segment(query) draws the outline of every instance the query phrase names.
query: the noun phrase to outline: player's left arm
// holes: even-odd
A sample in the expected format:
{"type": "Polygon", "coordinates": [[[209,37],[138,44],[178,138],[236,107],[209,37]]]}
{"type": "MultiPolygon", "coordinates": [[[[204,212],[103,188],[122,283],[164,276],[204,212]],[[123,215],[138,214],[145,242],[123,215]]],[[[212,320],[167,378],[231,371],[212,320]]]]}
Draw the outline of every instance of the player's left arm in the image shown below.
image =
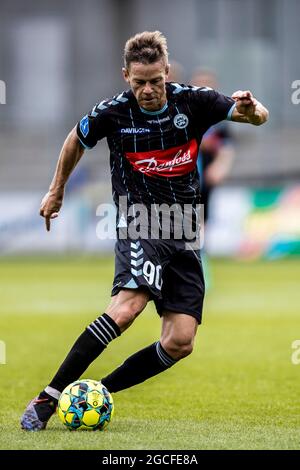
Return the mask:
{"type": "Polygon", "coordinates": [[[233,93],[232,98],[237,103],[232,113],[231,120],[237,122],[245,123],[249,123],[258,126],[265,123],[268,120],[269,114],[268,110],[257,100],[254,97],[250,91],[240,91],[240,90],[233,93]]]}

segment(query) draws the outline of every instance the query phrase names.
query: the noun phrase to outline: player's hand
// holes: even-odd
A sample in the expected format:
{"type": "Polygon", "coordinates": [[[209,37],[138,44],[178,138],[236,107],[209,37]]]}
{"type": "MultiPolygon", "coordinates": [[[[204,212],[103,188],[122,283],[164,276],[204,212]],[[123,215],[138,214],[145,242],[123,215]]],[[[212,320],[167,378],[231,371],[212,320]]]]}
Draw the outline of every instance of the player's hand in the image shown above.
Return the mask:
{"type": "Polygon", "coordinates": [[[50,223],[51,219],[55,219],[58,215],[60,209],[62,205],[63,197],[63,191],[56,191],[50,190],[46,194],[42,200],[40,208],[40,215],[45,218],[46,230],[50,232],[50,223]]]}
{"type": "Polygon", "coordinates": [[[258,102],[257,101],[249,90],[247,91],[243,91],[239,90],[234,93],[233,93],[231,97],[236,101],[236,108],[239,113],[246,116],[253,116],[255,113],[256,107],[258,102]]]}

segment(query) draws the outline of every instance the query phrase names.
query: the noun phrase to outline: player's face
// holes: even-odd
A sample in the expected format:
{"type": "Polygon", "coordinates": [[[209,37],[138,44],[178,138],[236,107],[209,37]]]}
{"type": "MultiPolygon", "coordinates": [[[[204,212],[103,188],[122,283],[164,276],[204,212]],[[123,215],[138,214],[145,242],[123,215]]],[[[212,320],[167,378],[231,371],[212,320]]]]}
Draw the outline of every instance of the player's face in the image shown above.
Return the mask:
{"type": "Polygon", "coordinates": [[[123,74],[124,78],[129,84],[140,106],[146,110],[151,111],[160,110],[166,102],[166,90],[165,83],[168,75],[169,67],[162,60],[151,64],[145,64],[133,62],[129,65],[129,69],[123,69],[123,74]]]}

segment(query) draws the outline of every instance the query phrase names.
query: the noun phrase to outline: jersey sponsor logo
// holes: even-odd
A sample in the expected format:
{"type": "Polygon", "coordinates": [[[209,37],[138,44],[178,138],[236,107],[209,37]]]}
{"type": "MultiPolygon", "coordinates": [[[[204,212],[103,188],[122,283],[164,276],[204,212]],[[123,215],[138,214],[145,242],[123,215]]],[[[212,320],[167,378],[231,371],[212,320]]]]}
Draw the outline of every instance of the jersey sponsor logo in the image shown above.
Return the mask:
{"type": "Polygon", "coordinates": [[[183,129],[187,127],[189,122],[189,121],[188,117],[184,114],[180,113],[175,116],[173,120],[175,126],[179,129],[183,129]]]}
{"type": "Polygon", "coordinates": [[[134,170],[150,176],[176,177],[193,171],[196,165],[198,153],[198,144],[195,138],[180,146],[170,148],[166,150],[157,150],[146,152],[127,152],[126,157],[134,168],[134,170]]]}
{"type": "Polygon", "coordinates": [[[149,120],[146,121],[150,124],[161,124],[170,120],[170,116],[167,116],[161,119],[149,120]]]}
{"type": "Polygon", "coordinates": [[[149,133],[151,132],[149,128],[123,128],[119,131],[122,133],[129,134],[142,134],[149,133]]]}
{"type": "Polygon", "coordinates": [[[88,117],[87,115],[83,117],[80,122],[80,130],[83,136],[86,137],[88,135],[89,131],[89,122],[88,117]]]}

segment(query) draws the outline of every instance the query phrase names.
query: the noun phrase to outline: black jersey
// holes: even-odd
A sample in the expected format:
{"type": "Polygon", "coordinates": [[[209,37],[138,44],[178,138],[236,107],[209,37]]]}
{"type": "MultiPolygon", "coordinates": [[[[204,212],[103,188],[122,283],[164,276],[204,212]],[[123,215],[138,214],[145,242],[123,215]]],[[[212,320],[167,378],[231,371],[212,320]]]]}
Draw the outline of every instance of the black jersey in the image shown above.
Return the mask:
{"type": "Polygon", "coordinates": [[[182,205],[187,204],[194,206],[200,203],[199,177],[196,165],[199,147],[202,137],[209,127],[218,122],[230,117],[235,104],[234,100],[208,88],[180,85],[176,83],[166,83],[167,103],[159,112],[150,112],[140,108],[131,90],[125,91],[96,105],[89,114],[83,117],[77,126],[77,133],[83,147],[93,148],[99,140],[106,137],[110,151],[110,162],[114,202],[118,205],[120,196],[127,196],[128,205],[140,203],[146,206],[165,204],[171,205],[176,204],[182,205]]]}

